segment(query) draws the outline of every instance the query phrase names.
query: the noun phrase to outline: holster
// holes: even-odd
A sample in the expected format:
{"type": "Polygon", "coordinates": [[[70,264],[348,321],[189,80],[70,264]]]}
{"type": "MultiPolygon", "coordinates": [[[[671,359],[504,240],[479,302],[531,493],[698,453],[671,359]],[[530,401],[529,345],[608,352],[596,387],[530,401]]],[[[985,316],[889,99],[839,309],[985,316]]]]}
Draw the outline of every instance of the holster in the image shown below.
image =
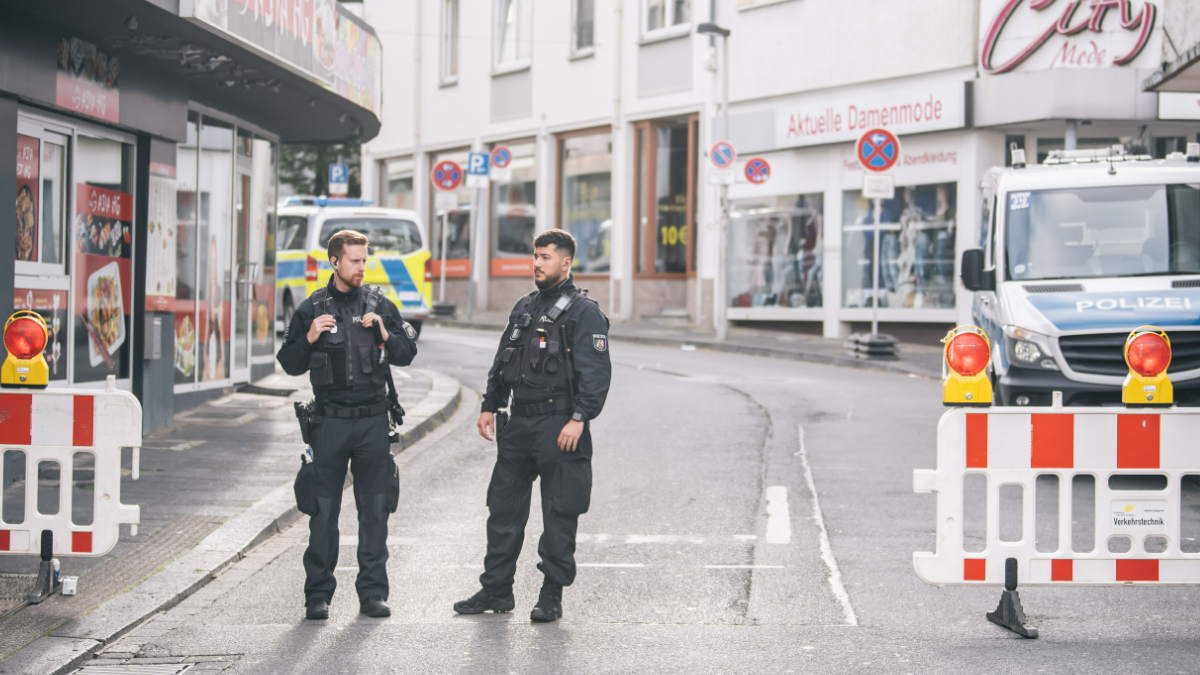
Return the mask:
{"type": "Polygon", "coordinates": [[[294,402],[295,413],[299,423],[303,442],[307,445],[311,445],[311,438],[313,426],[313,419],[314,403],[310,401],[309,403],[294,402]]]}
{"type": "Polygon", "coordinates": [[[509,421],[510,417],[509,413],[505,410],[499,410],[494,416],[497,438],[509,421]]]}

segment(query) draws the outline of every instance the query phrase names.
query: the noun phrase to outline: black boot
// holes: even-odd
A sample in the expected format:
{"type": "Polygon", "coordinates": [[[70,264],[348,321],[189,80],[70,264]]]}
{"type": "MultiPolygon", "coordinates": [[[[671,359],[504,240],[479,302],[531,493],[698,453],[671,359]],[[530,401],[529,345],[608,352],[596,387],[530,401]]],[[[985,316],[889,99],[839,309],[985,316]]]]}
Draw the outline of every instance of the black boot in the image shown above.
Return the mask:
{"type": "Polygon", "coordinates": [[[329,605],[325,599],[317,597],[308,599],[306,603],[306,618],[312,620],[323,620],[328,619],[329,613],[329,605]]]}
{"type": "Polygon", "coordinates": [[[389,606],[379,596],[372,596],[361,601],[360,606],[360,612],[368,616],[375,618],[389,617],[391,614],[389,606]]]}
{"type": "Polygon", "coordinates": [[[490,610],[496,613],[510,612],[515,606],[515,599],[511,592],[504,596],[494,596],[486,589],[482,589],[467,600],[457,602],[453,605],[454,611],[460,614],[479,614],[490,610]]]}
{"type": "Polygon", "coordinates": [[[531,613],[531,620],[537,622],[552,622],[562,617],[563,613],[561,601],[562,597],[562,586],[546,578],[543,583],[537,603],[531,613]]]}

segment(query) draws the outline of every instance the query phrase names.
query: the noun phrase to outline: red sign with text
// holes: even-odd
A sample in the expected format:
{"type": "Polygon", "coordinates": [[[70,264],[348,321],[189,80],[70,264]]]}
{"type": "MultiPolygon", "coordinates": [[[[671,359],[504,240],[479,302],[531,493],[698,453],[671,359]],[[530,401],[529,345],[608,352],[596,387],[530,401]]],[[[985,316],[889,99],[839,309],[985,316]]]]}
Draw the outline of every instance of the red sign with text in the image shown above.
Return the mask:
{"type": "Polygon", "coordinates": [[[94,44],[74,38],[61,38],[58,45],[56,83],[56,104],[70,110],[115,123],[120,121],[118,84],[120,72],[119,58],[100,52],[94,44]]]}

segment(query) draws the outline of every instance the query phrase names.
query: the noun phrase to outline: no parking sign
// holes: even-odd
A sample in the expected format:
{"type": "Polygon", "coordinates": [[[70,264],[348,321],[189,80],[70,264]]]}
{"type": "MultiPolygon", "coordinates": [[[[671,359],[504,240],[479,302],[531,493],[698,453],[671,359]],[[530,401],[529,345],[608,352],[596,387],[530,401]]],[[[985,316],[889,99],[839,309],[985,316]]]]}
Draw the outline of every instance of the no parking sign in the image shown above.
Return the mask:
{"type": "Polygon", "coordinates": [[[745,165],[744,174],[746,178],[750,183],[757,184],[763,184],[769,180],[771,172],[771,168],[768,162],[764,158],[756,157],[749,160],[745,165]]]}
{"type": "Polygon", "coordinates": [[[446,160],[435,165],[432,172],[432,179],[435,186],[441,190],[452,191],[458,188],[462,181],[463,175],[459,166],[453,161],[446,160]]]}

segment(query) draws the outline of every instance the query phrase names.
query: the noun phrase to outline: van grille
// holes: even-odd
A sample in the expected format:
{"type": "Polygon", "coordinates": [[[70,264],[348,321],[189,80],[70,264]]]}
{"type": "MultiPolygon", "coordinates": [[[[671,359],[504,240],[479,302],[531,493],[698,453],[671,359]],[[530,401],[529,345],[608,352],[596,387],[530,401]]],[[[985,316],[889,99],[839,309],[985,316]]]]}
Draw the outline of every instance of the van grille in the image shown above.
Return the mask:
{"type": "MultiPolygon", "coordinates": [[[[1069,367],[1076,372],[1089,374],[1123,376],[1129,372],[1125,363],[1123,351],[1128,332],[1063,336],[1059,338],[1059,347],[1069,367]]],[[[1172,360],[1167,372],[1172,373],[1200,368],[1200,331],[1176,331],[1168,334],[1171,342],[1172,360]]]]}
{"type": "Polygon", "coordinates": [[[1172,288],[1187,288],[1200,287],[1200,279],[1182,279],[1172,281],[1172,288]]]}
{"type": "Polygon", "coordinates": [[[1081,284],[1041,284],[1039,285],[1027,285],[1023,287],[1028,293],[1048,293],[1071,292],[1082,292],[1084,289],[1081,284]]]}

